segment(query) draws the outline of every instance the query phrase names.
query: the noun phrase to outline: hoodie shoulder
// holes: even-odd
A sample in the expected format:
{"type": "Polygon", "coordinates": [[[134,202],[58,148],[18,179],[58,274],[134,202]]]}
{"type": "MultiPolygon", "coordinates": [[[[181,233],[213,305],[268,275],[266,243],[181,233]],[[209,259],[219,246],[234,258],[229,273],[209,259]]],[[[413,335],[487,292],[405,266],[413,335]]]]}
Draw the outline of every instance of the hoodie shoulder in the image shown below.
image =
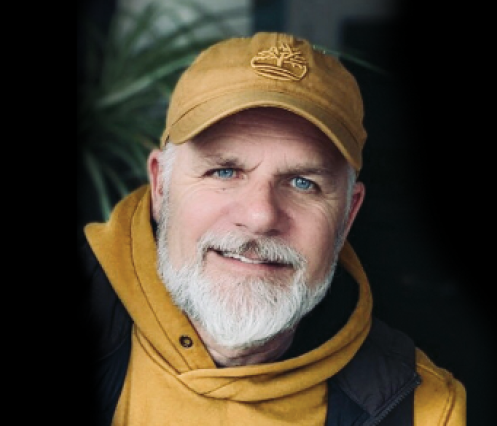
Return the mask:
{"type": "Polygon", "coordinates": [[[415,426],[435,425],[440,426],[466,426],[466,391],[463,384],[458,380],[448,371],[434,364],[422,350],[416,349],[416,362],[417,370],[422,379],[422,383],[417,389],[415,395],[415,426]]]}

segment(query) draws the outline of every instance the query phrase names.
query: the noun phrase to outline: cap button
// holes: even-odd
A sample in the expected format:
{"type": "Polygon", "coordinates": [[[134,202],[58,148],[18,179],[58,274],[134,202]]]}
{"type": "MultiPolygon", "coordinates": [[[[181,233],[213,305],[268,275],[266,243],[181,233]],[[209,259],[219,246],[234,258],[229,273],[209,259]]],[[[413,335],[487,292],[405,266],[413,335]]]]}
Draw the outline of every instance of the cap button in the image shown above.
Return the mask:
{"type": "Polygon", "coordinates": [[[180,344],[185,348],[189,348],[193,346],[193,342],[192,338],[186,335],[182,335],[179,339],[180,344]]]}

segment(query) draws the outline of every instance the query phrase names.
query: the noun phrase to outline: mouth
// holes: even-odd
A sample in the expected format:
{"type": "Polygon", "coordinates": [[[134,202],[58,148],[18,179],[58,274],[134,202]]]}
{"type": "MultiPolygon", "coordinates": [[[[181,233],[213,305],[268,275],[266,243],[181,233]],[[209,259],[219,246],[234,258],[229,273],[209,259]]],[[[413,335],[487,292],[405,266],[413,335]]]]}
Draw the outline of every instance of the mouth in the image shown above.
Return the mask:
{"type": "Polygon", "coordinates": [[[215,257],[223,264],[231,269],[233,268],[248,272],[255,272],[257,271],[262,272],[279,271],[283,270],[294,269],[294,267],[288,263],[277,261],[270,259],[262,258],[251,251],[245,252],[242,254],[237,252],[217,250],[218,249],[211,249],[207,251],[216,255],[215,257]]]}
{"type": "Polygon", "coordinates": [[[217,254],[224,258],[233,259],[241,262],[246,264],[257,265],[262,265],[277,266],[281,267],[290,266],[290,265],[285,263],[272,261],[273,260],[263,259],[259,258],[250,256],[246,256],[238,253],[223,251],[214,250],[217,254]]]}

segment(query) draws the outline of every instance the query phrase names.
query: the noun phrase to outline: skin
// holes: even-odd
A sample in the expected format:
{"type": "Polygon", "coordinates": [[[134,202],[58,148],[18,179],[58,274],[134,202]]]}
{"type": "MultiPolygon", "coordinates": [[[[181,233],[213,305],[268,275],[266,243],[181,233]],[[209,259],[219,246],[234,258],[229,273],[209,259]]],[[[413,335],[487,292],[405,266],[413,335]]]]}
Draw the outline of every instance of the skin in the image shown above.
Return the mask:
{"type": "MultiPolygon", "coordinates": [[[[365,189],[361,182],[355,182],[349,209],[346,201],[347,179],[347,163],[341,153],[323,133],[308,121],[285,110],[269,108],[258,108],[238,113],[219,122],[179,147],[172,171],[170,193],[170,229],[168,235],[171,261],[176,269],[194,257],[198,240],[207,231],[224,231],[237,229],[252,237],[263,236],[278,237],[298,250],[307,260],[309,285],[323,280],[335,256],[331,249],[342,225],[347,235],[363,202],[365,189]]],[[[220,365],[244,365],[271,361],[279,357],[291,344],[294,330],[286,331],[260,347],[234,351],[223,348],[197,324],[193,323],[212,357],[220,365]]],[[[209,251],[204,258],[205,273],[210,277],[250,275],[274,278],[276,282],[284,282],[292,276],[293,270],[290,266],[248,263],[232,258],[227,258],[214,251],[209,251]]],[[[158,159],[159,149],[150,153],[148,164],[152,198],[152,213],[157,222],[164,191],[158,159]]],[[[249,253],[247,258],[256,258],[249,253]]]]}

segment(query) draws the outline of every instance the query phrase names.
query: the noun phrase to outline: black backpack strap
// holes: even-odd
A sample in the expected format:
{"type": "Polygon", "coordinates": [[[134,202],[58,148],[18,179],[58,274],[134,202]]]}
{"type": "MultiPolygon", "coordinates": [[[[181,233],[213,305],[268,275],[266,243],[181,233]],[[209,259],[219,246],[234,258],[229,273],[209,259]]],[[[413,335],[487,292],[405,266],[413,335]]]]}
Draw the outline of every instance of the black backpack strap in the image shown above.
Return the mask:
{"type": "Polygon", "coordinates": [[[93,391],[94,399],[93,409],[94,421],[93,426],[110,426],[121,393],[128,367],[131,350],[131,333],[128,338],[122,342],[121,346],[117,350],[94,366],[94,387],[93,391]]]}
{"type": "Polygon", "coordinates": [[[328,381],[328,408],[326,426],[371,426],[375,425],[388,426],[413,426],[414,390],[420,383],[420,377],[416,371],[415,358],[415,346],[412,340],[405,334],[388,326],[378,319],[373,319],[373,323],[370,333],[364,343],[355,356],[343,369],[328,381]]]}

